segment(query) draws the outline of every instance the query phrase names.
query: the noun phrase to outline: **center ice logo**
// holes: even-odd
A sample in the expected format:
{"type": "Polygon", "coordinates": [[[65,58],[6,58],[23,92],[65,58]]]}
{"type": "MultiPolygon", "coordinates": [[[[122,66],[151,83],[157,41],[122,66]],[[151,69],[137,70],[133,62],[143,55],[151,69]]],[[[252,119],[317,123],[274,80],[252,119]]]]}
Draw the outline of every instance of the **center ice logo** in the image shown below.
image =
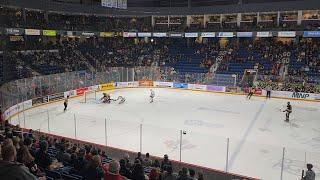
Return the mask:
{"type": "MultiPolygon", "coordinates": [[[[170,152],[172,152],[179,149],[180,145],[180,140],[165,140],[164,143],[166,147],[166,148],[170,150],[170,152]]],[[[196,148],[196,145],[192,144],[191,143],[189,140],[182,140],[182,150],[185,150],[192,149],[196,148]]]]}

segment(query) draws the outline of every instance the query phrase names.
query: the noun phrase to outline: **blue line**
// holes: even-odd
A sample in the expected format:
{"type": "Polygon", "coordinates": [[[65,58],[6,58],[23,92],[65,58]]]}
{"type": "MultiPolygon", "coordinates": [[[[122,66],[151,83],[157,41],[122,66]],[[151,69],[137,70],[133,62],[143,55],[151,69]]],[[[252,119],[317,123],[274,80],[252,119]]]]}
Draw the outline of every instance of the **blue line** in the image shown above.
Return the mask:
{"type": "Polygon", "coordinates": [[[259,109],[256,113],[253,119],[250,123],[243,136],[242,137],[241,141],[238,144],[228,163],[228,170],[232,168],[234,162],[237,157],[237,156],[246,140],[253,127],[255,123],[258,119],[264,108],[264,105],[265,107],[267,101],[265,100],[263,104],[261,104],[259,109]]]}

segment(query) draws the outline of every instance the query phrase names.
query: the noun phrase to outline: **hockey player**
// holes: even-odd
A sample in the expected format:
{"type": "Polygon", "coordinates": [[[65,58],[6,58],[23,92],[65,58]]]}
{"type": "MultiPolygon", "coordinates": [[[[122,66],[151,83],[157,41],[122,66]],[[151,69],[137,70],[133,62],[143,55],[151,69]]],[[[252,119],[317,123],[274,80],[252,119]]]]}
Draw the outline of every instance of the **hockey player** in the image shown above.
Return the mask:
{"type": "Polygon", "coordinates": [[[253,88],[251,87],[249,87],[249,92],[247,96],[247,99],[251,99],[251,98],[253,95],[253,88]]]}
{"type": "Polygon", "coordinates": [[[266,88],[266,99],[270,99],[271,97],[271,88],[272,87],[268,86],[266,88]]]}
{"type": "Polygon", "coordinates": [[[118,104],[120,104],[124,103],[126,99],[124,97],[120,96],[119,96],[117,100],[120,100],[118,104]]]}
{"type": "Polygon", "coordinates": [[[102,100],[103,103],[110,103],[110,95],[106,93],[103,93],[103,97],[99,100],[102,100]]]}
{"type": "Polygon", "coordinates": [[[64,103],[64,111],[68,110],[67,109],[69,96],[68,95],[65,99],[63,105],[64,103]]]}
{"type": "Polygon", "coordinates": [[[288,122],[289,122],[290,115],[292,112],[292,107],[290,103],[289,101],[287,104],[287,109],[282,112],[286,112],[286,117],[285,121],[288,122]]]}
{"type": "Polygon", "coordinates": [[[150,103],[152,103],[155,96],[155,92],[151,89],[150,90],[150,94],[151,92],[150,97],[150,103]]]}

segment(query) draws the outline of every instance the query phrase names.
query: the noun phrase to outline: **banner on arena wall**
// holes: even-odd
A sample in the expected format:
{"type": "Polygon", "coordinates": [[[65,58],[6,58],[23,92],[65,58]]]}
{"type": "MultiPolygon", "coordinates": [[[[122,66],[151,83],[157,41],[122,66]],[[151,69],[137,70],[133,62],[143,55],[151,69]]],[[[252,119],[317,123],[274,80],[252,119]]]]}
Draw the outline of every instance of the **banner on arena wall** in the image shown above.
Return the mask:
{"type": "Polygon", "coordinates": [[[41,33],[42,32],[38,29],[25,29],[25,34],[28,35],[40,35],[41,33]]]}
{"type": "Polygon", "coordinates": [[[64,93],[55,93],[57,94],[48,95],[48,102],[53,101],[64,99],[64,93]]]}
{"type": "Polygon", "coordinates": [[[152,33],[150,32],[138,32],[138,37],[151,37],[152,35],[152,33]]]}
{"type": "Polygon", "coordinates": [[[296,31],[279,31],[278,33],[278,37],[296,37],[296,31]]]}
{"type": "Polygon", "coordinates": [[[173,88],[186,89],[188,88],[188,84],[186,83],[180,83],[174,82],[173,84],[173,88]]]}
{"type": "Polygon", "coordinates": [[[77,94],[76,90],[72,90],[64,92],[64,98],[67,98],[69,95],[69,97],[73,97],[77,95],[77,94]]]}
{"type": "Polygon", "coordinates": [[[137,33],[135,32],[123,32],[123,37],[128,37],[126,38],[135,37],[137,36],[137,33]]]}
{"type": "Polygon", "coordinates": [[[170,33],[170,35],[168,36],[175,38],[179,38],[183,37],[183,34],[181,33],[170,33]]]}
{"type": "Polygon", "coordinates": [[[91,37],[95,36],[95,33],[93,32],[82,32],[81,34],[82,36],[91,37]]]}
{"type": "Polygon", "coordinates": [[[253,32],[237,32],[237,37],[253,37],[253,32]]]}
{"type": "Polygon", "coordinates": [[[138,87],[139,86],[139,82],[135,81],[133,82],[116,82],[116,87],[118,88],[133,87],[138,87]]]}
{"type": "Polygon", "coordinates": [[[43,30],[42,33],[44,36],[56,36],[57,32],[58,31],[52,30],[43,30]]]}
{"type": "Polygon", "coordinates": [[[300,99],[313,100],[317,100],[318,94],[311,93],[297,92],[281,91],[271,91],[271,97],[276,97],[289,98],[300,99]]]}
{"type": "Polygon", "coordinates": [[[185,33],[184,36],[186,37],[195,38],[193,37],[198,37],[198,33],[185,33]]]}
{"type": "Polygon", "coordinates": [[[320,37],[320,31],[304,31],[303,33],[303,37],[320,37]]]}
{"type": "Polygon", "coordinates": [[[195,84],[188,84],[188,89],[197,90],[206,90],[207,89],[207,85],[195,84]]]}
{"type": "Polygon", "coordinates": [[[234,33],[232,32],[219,32],[218,35],[218,37],[234,37],[234,33]]]}
{"type": "Polygon", "coordinates": [[[88,87],[88,90],[91,91],[99,91],[100,89],[99,90],[99,85],[96,85],[88,87]]]}
{"type": "Polygon", "coordinates": [[[155,86],[153,87],[173,87],[173,82],[168,82],[154,81],[153,85],[155,86]]]}
{"type": "Polygon", "coordinates": [[[201,37],[205,37],[206,38],[211,37],[215,37],[215,32],[202,32],[201,35],[201,37]]]}
{"type": "Polygon", "coordinates": [[[13,35],[15,36],[10,36],[9,39],[11,42],[24,41],[24,40],[23,36],[17,35],[13,35]]]}
{"type": "Polygon", "coordinates": [[[66,34],[68,36],[74,36],[75,32],[71,31],[67,31],[66,34]]]}
{"type": "Polygon", "coordinates": [[[5,119],[7,119],[11,116],[18,112],[18,108],[17,105],[16,105],[9,107],[4,113],[4,115],[3,115],[5,119]]]}
{"type": "Polygon", "coordinates": [[[23,102],[22,102],[18,104],[17,105],[18,110],[16,111],[20,112],[24,110],[26,110],[32,107],[32,100],[28,100],[23,102]]]}
{"type": "Polygon", "coordinates": [[[9,113],[9,109],[8,109],[4,111],[2,115],[3,119],[5,120],[9,119],[10,115],[9,113]]]}
{"type": "Polygon", "coordinates": [[[253,94],[256,95],[262,95],[262,89],[260,88],[254,88],[253,94]]]}
{"type": "Polygon", "coordinates": [[[264,31],[262,32],[257,32],[257,35],[255,36],[260,37],[272,37],[272,32],[264,31]]]}
{"type": "Polygon", "coordinates": [[[25,110],[28,109],[30,109],[32,106],[32,100],[28,100],[23,102],[24,106],[23,104],[25,110]]]}
{"type": "Polygon", "coordinates": [[[226,87],[222,86],[208,85],[207,84],[207,89],[205,90],[211,91],[222,92],[226,92],[226,87]]]}
{"type": "Polygon", "coordinates": [[[167,33],[163,33],[157,32],[156,33],[152,33],[152,36],[155,37],[167,37],[167,33]]]}
{"type": "Polygon", "coordinates": [[[113,32],[100,32],[99,36],[102,37],[114,37],[115,35],[115,33],[113,32]]]}
{"type": "Polygon", "coordinates": [[[82,88],[76,89],[76,94],[77,96],[84,95],[84,93],[88,91],[88,87],[84,87],[82,88]]]}
{"type": "Polygon", "coordinates": [[[239,87],[235,87],[230,86],[226,87],[226,92],[238,93],[242,91],[241,90],[239,87]]]}
{"type": "Polygon", "coordinates": [[[100,84],[100,90],[102,91],[115,89],[115,83],[107,83],[103,84],[100,84]]]}
{"type": "Polygon", "coordinates": [[[144,86],[148,87],[153,86],[153,81],[149,80],[143,80],[139,81],[139,86],[145,87],[144,86]]]}
{"type": "Polygon", "coordinates": [[[24,29],[20,28],[6,28],[5,30],[6,34],[13,35],[20,35],[24,34],[24,29]]]}

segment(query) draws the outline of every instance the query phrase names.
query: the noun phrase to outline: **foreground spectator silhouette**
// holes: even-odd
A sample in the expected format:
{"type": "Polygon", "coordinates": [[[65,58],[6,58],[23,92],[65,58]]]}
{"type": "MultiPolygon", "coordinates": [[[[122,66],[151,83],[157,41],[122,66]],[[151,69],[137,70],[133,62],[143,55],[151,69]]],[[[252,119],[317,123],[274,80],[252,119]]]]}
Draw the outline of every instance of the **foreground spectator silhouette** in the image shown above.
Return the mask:
{"type": "Polygon", "coordinates": [[[27,167],[20,163],[15,162],[16,156],[16,151],[15,147],[11,144],[6,145],[2,146],[1,150],[1,154],[3,159],[0,162],[0,175],[1,179],[8,180],[12,179],[17,180],[34,180],[38,179],[31,173],[29,171],[27,167]]]}

